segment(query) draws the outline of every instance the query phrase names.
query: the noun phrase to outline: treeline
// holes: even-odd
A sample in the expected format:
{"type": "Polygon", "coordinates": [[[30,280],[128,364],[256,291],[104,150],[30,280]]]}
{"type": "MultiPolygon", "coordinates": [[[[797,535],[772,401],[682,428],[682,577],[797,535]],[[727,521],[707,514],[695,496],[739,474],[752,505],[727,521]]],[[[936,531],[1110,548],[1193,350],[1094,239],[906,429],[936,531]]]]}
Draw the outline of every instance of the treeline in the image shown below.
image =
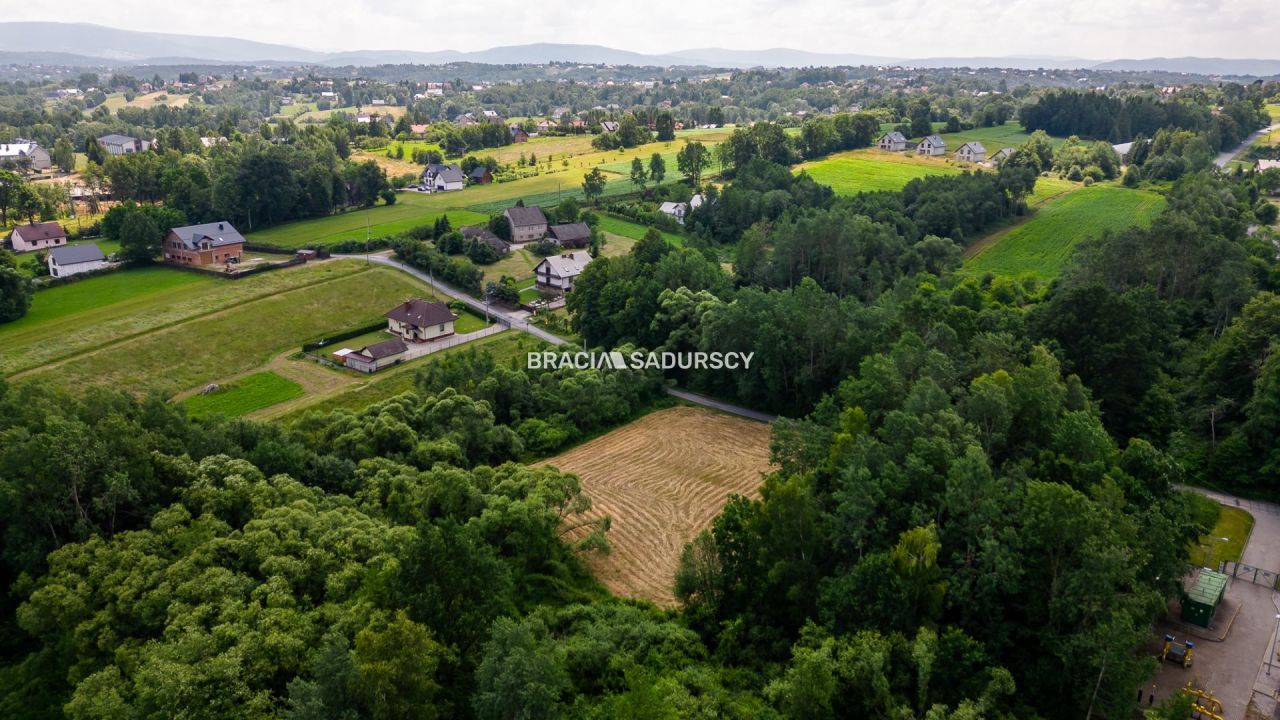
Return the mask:
{"type": "Polygon", "coordinates": [[[1276,350],[1280,348],[1280,331],[1275,294],[1280,288],[1272,229],[1255,226],[1261,216],[1274,222],[1275,212],[1258,188],[1259,176],[1228,178],[1199,174],[1186,176],[1169,192],[1167,209],[1147,228],[1133,228],[1084,243],[1044,303],[1028,315],[1031,330],[1057,347],[1067,369],[1079,375],[1098,400],[1106,426],[1119,438],[1142,437],[1176,455],[1194,481],[1274,497],[1280,494],[1275,458],[1280,418],[1275,412],[1276,350]]]}
{"type": "Polygon", "coordinates": [[[1074,135],[1116,143],[1128,142],[1140,135],[1151,137],[1164,128],[1189,130],[1203,135],[1214,152],[1238,143],[1255,130],[1268,123],[1264,96],[1257,90],[1234,85],[1225,87],[1219,110],[1197,92],[1164,100],[1144,93],[1119,97],[1092,91],[1058,90],[1048,92],[1019,110],[1018,119],[1027,131],[1043,130],[1054,136],[1074,135]]]}
{"type": "Polygon", "coordinates": [[[107,158],[100,170],[92,165],[85,173],[91,178],[102,176],[116,200],[131,200],[143,203],[163,202],[168,206],[183,213],[190,222],[228,220],[246,232],[290,220],[327,215],[349,206],[371,206],[379,200],[392,204],[395,198],[383,170],[373,161],[357,163],[342,159],[329,131],[310,128],[283,142],[270,142],[253,134],[212,147],[205,155],[175,151],[134,153],[107,158]]]}
{"type": "Polygon", "coordinates": [[[458,156],[483,149],[503,147],[512,144],[512,133],[505,123],[486,122],[482,120],[474,124],[460,127],[452,125],[437,126],[438,135],[436,139],[448,156],[458,156]]]}

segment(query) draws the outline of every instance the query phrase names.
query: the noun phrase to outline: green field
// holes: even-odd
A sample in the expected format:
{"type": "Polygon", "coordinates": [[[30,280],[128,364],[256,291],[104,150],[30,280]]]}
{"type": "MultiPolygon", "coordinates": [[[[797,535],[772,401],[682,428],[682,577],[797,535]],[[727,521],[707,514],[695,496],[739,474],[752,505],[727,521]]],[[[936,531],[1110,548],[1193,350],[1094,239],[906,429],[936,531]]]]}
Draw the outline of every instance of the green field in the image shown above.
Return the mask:
{"type": "Polygon", "coordinates": [[[446,204],[442,199],[451,194],[432,195],[413,192],[397,193],[397,204],[389,206],[382,205],[366,210],[353,211],[317,219],[288,223],[251,233],[246,237],[249,243],[292,249],[310,245],[319,246],[331,245],[348,239],[363,240],[367,235],[374,238],[396,235],[421,225],[429,225],[442,215],[446,215],[453,227],[486,222],[487,216],[454,208],[440,207],[446,204]]]}
{"type": "Polygon", "coordinates": [[[1099,236],[1106,230],[1117,230],[1136,224],[1147,225],[1164,208],[1164,197],[1154,192],[1096,185],[1065,194],[1044,204],[1028,219],[974,244],[964,266],[967,271],[1019,277],[1028,275],[1047,280],[1057,275],[1076,243],[1087,238],[1099,236]]]}
{"type": "Polygon", "coordinates": [[[37,292],[30,313],[20,320],[0,326],[0,373],[12,374],[117,343],[136,336],[292,290],[364,270],[364,265],[350,262],[330,262],[259,274],[241,279],[229,280],[183,272],[160,266],[116,272],[37,292]]]}
{"type": "Polygon", "coordinates": [[[190,416],[199,417],[218,414],[230,417],[236,417],[286,401],[304,394],[302,385],[270,371],[263,371],[243,377],[207,395],[198,394],[188,398],[183,402],[190,416]]]}
{"type": "MultiPolygon", "coordinates": [[[[172,395],[217,380],[253,370],[269,360],[335,328],[356,327],[380,321],[385,310],[411,296],[426,296],[422,287],[408,275],[389,269],[368,267],[358,262],[337,261],[321,265],[274,272],[213,286],[196,299],[204,313],[185,313],[176,321],[165,323],[148,322],[150,307],[165,306],[168,293],[151,295],[151,305],[136,305],[120,322],[139,324],[147,329],[119,339],[108,337],[53,364],[45,364],[21,376],[45,378],[50,384],[74,391],[95,385],[172,395]],[[253,279],[292,275],[293,288],[277,281],[274,293],[264,283],[255,297],[246,292],[227,294],[224,289],[253,279]]],[[[82,314],[63,319],[76,325],[82,314]]]]}
{"type": "MultiPolygon", "coordinates": [[[[650,227],[616,216],[602,213],[599,217],[598,227],[601,231],[636,240],[642,239],[650,227]]],[[[670,245],[681,248],[685,242],[684,236],[666,231],[659,230],[664,240],[670,245]]]]}
{"type": "Polygon", "coordinates": [[[836,154],[824,159],[798,165],[795,170],[808,172],[818,183],[831,186],[838,195],[849,195],[872,191],[898,191],[912,179],[937,174],[956,174],[961,171],[940,159],[928,159],[908,157],[900,153],[893,153],[876,150],[863,149],[836,154]]]}

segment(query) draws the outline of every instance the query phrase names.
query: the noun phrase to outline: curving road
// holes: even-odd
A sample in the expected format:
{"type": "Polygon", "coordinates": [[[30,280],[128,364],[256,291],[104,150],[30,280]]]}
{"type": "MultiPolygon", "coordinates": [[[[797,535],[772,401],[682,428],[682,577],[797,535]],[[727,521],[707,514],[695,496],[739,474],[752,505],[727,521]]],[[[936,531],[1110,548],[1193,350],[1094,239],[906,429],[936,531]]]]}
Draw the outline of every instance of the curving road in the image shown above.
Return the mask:
{"type": "Polygon", "coordinates": [[[1260,137],[1265,134],[1276,130],[1280,130],[1280,124],[1273,124],[1273,125],[1255,132],[1248,136],[1241,144],[1234,148],[1218,154],[1214,162],[1218,168],[1223,168],[1237,155],[1244,151],[1260,137]]]}
{"type": "MultiPolygon", "coordinates": [[[[441,294],[463,302],[476,311],[498,318],[500,322],[517,331],[524,332],[556,346],[569,345],[569,341],[532,324],[524,317],[485,303],[468,294],[437,280],[421,270],[386,255],[353,255],[333,254],[332,258],[358,260],[393,268],[410,274],[441,294]]],[[[759,422],[769,423],[775,420],[776,416],[706,397],[695,393],[668,387],[665,391],[672,396],[699,405],[759,422]]]]}

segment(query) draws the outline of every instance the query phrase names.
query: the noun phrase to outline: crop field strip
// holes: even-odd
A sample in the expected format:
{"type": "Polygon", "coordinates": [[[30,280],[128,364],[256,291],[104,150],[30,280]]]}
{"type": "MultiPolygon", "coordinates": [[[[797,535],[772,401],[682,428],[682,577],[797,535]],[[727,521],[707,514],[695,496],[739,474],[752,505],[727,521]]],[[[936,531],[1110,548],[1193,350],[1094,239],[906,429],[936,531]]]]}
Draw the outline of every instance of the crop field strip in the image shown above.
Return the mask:
{"type": "Polygon", "coordinates": [[[674,604],[674,578],[683,546],[711,524],[731,494],[756,497],[764,474],[769,470],[769,426],[702,408],[682,406],[655,412],[540,463],[579,475],[585,494],[592,499],[594,516],[610,515],[612,523],[608,536],[613,552],[589,560],[598,577],[615,595],[646,598],[666,607],[674,604]]]}

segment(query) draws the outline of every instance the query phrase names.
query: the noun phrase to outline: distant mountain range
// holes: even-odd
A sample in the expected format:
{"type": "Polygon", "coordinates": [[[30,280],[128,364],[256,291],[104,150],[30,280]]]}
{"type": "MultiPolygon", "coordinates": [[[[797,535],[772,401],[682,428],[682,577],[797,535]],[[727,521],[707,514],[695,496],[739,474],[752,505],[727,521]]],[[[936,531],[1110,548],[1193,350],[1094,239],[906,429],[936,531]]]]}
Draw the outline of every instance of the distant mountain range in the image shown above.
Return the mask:
{"type": "Polygon", "coordinates": [[[99,65],[264,64],[311,64],[328,66],[398,64],[432,65],[459,62],[494,64],[539,64],[558,61],[597,64],[660,66],[682,65],[721,68],[884,65],[889,64],[926,68],[947,67],[995,67],[1021,69],[1091,69],[1181,72],[1206,75],[1280,75],[1280,60],[1200,58],[1191,57],[1101,61],[1067,57],[946,57],[914,59],[840,53],[821,53],[785,48],[754,50],[703,48],[660,54],[647,54],[595,45],[540,43],[499,47],[469,52],[446,50],[426,52],[402,50],[367,50],[327,52],[233,38],[132,31],[84,23],[0,22],[0,62],[99,65]]]}

